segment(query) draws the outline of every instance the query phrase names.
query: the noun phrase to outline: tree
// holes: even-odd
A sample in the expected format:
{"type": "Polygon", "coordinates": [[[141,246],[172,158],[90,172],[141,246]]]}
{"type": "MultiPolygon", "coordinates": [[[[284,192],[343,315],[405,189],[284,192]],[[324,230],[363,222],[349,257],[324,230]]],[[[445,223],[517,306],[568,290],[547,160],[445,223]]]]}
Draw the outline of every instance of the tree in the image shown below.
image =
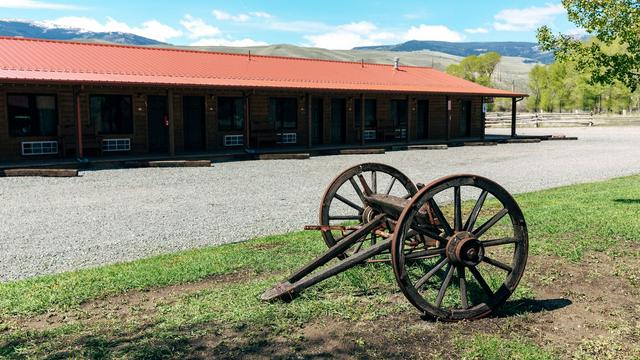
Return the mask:
{"type": "Polygon", "coordinates": [[[572,36],[563,34],[553,35],[549,27],[544,26],[538,30],[538,40],[543,51],[553,51],[557,59],[561,61],[574,61],[578,71],[591,73],[589,82],[610,85],[618,81],[622,83],[633,91],[640,85],[640,3],[636,0],[562,0],[562,4],[567,10],[569,19],[579,27],[585,29],[587,33],[594,37],[588,41],[583,41],[572,36]]]}
{"type": "Polygon", "coordinates": [[[501,55],[495,52],[490,52],[479,56],[474,55],[466,57],[458,64],[453,64],[447,67],[446,71],[450,74],[486,86],[491,86],[491,79],[497,65],[501,59],[501,55]]]}
{"type": "Polygon", "coordinates": [[[529,74],[529,87],[531,94],[528,104],[531,110],[538,112],[541,108],[544,92],[548,91],[549,87],[549,77],[548,72],[546,67],[542,65],[535,65],[531,70],[529,74]]]}

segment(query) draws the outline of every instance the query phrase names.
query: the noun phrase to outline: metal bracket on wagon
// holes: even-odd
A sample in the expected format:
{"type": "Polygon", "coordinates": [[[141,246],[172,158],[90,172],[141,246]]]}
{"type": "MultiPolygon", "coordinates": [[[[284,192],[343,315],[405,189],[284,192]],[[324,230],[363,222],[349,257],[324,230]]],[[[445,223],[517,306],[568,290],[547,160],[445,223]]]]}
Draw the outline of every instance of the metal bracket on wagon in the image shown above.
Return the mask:
{"type": "Polygon", "coordinates": [[[319,231],[328,247],[327,251],[263,294],[260,299],[267,301],[292,299],[306,288],[349,269],[370,262],[387,262],[393,270],[398,286],[407,299],[422,313],[438,319],[451,321],[482,318],[502,306],[515,290],[524,272],[528,253],[528,233],[522,212],[512,196],[498,184],[488,179],[473,175],[452,175],[434,181],[429,184],[416,186],[408,177],[396,169],[384,164],[366,163],[349,168],[338,175],[326,189],[320,204],[319,225],[306,225],[305,229],[319,231]],[[340,260],[330,266],[326,264],[335,259],[340,260]]]}

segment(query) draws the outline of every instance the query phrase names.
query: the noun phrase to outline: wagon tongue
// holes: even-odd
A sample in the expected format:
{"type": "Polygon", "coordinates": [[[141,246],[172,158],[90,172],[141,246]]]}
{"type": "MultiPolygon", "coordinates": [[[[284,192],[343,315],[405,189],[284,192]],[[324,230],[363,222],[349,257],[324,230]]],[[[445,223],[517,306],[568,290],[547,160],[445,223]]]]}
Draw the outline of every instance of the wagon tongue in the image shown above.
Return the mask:
{"type": "Polygon", "coordinates": [[[389,218],[394,219],[398,219],[405,207],[410,201],[410,200],[390,195],[378,194],[373,194],[365,197],[365,199],[369,205],[378,213],[382,213],[386,214],[389,218]]]}

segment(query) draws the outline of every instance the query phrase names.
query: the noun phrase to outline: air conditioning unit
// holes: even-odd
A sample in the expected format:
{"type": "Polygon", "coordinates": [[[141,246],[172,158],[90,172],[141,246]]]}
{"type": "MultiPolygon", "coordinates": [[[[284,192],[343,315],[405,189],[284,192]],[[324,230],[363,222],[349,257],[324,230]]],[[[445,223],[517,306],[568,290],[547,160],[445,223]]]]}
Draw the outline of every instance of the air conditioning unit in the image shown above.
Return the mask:
{"type": "Polygon", "coordinates": [[[225,135],[224,138],[224,146],[227,147],[240,146],[244,145],[244,136],[242,135],[225,135]]]}
{"type": "Polygon", "coordinates": [[[377,134],[376,130],[364,130],[364,140],[376,140],[376,134],[377,134]]]}
{"type": "Polygon", "coordinates": [[[278,144],[296,144],[297,142],[297,133],[278,133],[277,135],[279,139],[278,144]]]}
{"type": "Polygon", "coordinates": [[[28,142],[21,142],[22,152],[22,156],[41,155],[45,155],[58,154],[59,149],[57,141],[32,141],[28,142]]]}
{"type": "Polygon", "coordinates": [[[102,152],[116,152],[131,151],[131,142],[129,138],[122,138],[118,139],[102,139],[102,152]]]}

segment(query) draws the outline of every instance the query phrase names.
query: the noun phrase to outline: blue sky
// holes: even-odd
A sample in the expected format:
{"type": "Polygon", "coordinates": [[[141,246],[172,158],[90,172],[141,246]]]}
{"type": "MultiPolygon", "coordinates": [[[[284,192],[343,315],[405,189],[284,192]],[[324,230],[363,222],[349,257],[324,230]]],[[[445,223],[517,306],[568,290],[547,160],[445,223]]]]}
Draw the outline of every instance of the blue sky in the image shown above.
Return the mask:
{"type": "Polygon", "coordinates": [[[567,19],[566,12],[558,2],[528,0],[520,1],[413,1],[374,0],[364,1],[327,0],[306,2],[283,0],[266,1],[250,0],[204,1],[113,0],[109,1],[39,0],[0,0],[0,18],[33,20],[45,24],[79,28],[94,31],[124,31],[175,44],[188,45],[219,45],[242,46],[285,43],[336,49],[346,49],[359,46],[399,43],[408,40],[479,41],[535,41],[535,29],[544,24],[550,25],[554,30],[567,33],[581,33],[567,19]]]}

